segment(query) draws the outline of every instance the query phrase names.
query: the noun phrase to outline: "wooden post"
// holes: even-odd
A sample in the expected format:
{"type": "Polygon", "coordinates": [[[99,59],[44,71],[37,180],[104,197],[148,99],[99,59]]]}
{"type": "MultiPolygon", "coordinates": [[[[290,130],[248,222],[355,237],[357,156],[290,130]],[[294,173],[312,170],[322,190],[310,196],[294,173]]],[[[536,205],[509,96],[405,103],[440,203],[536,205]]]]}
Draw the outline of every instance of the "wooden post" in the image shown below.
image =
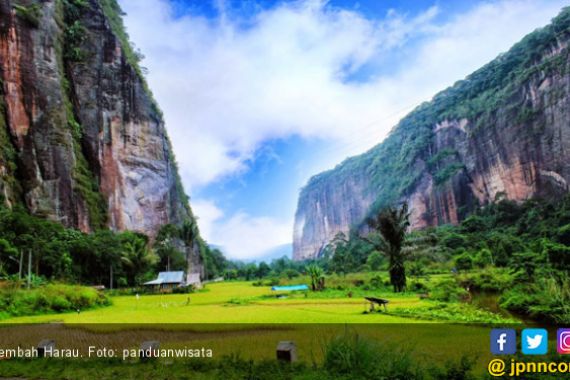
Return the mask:
{"type": "Polygon", "coordinates": [[[32,251],[33,250],[29,249],[28,260],[28,273],[27,284],[27,288],[30,289],[31,285],[31,281],[32,263],[32,251]]]}

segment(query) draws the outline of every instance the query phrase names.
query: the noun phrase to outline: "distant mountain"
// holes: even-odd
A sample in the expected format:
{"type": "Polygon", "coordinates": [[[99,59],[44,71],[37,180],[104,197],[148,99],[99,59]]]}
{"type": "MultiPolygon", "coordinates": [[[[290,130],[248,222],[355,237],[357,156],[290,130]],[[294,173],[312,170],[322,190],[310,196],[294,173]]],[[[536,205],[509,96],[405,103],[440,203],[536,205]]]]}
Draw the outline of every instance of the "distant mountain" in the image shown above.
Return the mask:
{"type": "Polygon", "coordinates": [[[570,178],[570,28],[570,8],[565,8],[549,25],[530,34],[504,54],[453,86],[435,96],[432,101],[421,105],[403,119],[383,142],[362,155],[349,158],[332,170],[314,176],[301,191],[295,220],[293,257],[298,260],[317,257],[338,232],[361,228],[366,217],[380,208],[402,201],[408,201],[412,212],[411,223],[415,229],[447,223],[457,223],[475,209],[503,197],[518,201],[537,196],[554,197],[567,192],[570,178]]]}
{"type": "Polygon", "coordinates": [[[285,256],[291,259],[292,257],[293,248],[292,244],[283,244],[271,250],[259,258],[257,258],[254,260],[258,263],[264,261],[269,264],[272,260],[279,259],[285,256]]]}

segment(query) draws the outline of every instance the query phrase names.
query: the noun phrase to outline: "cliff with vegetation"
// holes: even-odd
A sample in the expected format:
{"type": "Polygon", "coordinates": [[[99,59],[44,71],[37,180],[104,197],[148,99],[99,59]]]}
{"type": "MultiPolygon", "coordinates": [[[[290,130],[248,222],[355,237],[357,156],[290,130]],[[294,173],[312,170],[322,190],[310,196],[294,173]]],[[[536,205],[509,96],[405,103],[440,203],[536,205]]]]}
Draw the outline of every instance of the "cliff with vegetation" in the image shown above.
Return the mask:
{"type": "Polygon", "coordinates": [[[33,215],[60,222],[66,226],[88,232],[107,227],[117,231],[132,230],[154,237],[161,225],[181,223],[194,218],[181,184],[161,113],[147,86],[138,64],[139,55],[132,49],[122,23],[120,8],[115,0],[0,0],[0,198],[7,207],[22,205],[33,215]]]}
{"type": "Polygon", "coordinates": [[[549,25],[530,34],[508,51],[455,85],[438,94],[429,102],[421,105],[400,121],[384,141],[361,156],[349,158],[332,170],[314,176],[302,190],[299,198],[294,230],[294,258],[298,260],[317,257],[338,232],[347,232],[351,229],[361,229],[367,216],[388,205],[404,201],[410,204],[412,228],[416,229],[443,224],[456,224],[473,211],[500,198],[521,201],[534,197],[552,198],[568,192],[570,177],[570,61],[569,57],[570,25],[570,8],[566,8],[549,25]]]}

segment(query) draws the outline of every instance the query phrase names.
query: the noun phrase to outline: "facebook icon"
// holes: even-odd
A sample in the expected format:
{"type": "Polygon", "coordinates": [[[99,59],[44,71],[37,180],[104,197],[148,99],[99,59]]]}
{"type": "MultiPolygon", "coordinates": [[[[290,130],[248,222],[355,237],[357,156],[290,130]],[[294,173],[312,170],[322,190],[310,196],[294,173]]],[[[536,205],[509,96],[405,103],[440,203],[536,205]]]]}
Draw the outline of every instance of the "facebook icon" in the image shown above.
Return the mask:
{"type": "Polygon", "coordinates": [[[499,355],[510,355],[516,353],[516,331],[513,329],[492,329],[490,337],[490,345],[492,354],[499,355]]]}

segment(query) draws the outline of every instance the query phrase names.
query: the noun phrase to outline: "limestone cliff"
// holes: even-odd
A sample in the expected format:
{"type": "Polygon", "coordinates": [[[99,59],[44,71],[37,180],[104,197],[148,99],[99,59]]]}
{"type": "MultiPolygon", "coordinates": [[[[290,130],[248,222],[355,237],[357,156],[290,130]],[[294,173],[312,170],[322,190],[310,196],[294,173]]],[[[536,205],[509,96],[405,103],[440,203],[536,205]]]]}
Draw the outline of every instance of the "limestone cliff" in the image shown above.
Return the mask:
{"type": "Polygon", "coordinates": [[[115,0],[0,0],[0,141],[0,195],[9,207],[21,205],[33,213],[85,231],[106,227],[116,230],[134,230],[153,236],[161,225],[169,223],[179,224],[184,220],[193,217],[181,184],[161,114],[141,74],[136,53],[132,49],[122,25],[120,10],[115,0]]]}
{"type": "Polygon", "coordinates": [[[382,143],[360,156],[349,158],[334,169],[313,177],[300,193],[294,231],[294,258],[298,260],[316,257],[338,232],[361,227],[366,216],[387,205],[408,200],[412,213],[412,228],[458,222],[476,208],[494,201],[499,197],[520,201],[533,197],[552,197],[567,192],[570,171],[570,8],[566,8],[550,25],[527,36],[510,50],[454,86],[436,95],[431,102],[423,104],[402,120],[382,143]]]}

